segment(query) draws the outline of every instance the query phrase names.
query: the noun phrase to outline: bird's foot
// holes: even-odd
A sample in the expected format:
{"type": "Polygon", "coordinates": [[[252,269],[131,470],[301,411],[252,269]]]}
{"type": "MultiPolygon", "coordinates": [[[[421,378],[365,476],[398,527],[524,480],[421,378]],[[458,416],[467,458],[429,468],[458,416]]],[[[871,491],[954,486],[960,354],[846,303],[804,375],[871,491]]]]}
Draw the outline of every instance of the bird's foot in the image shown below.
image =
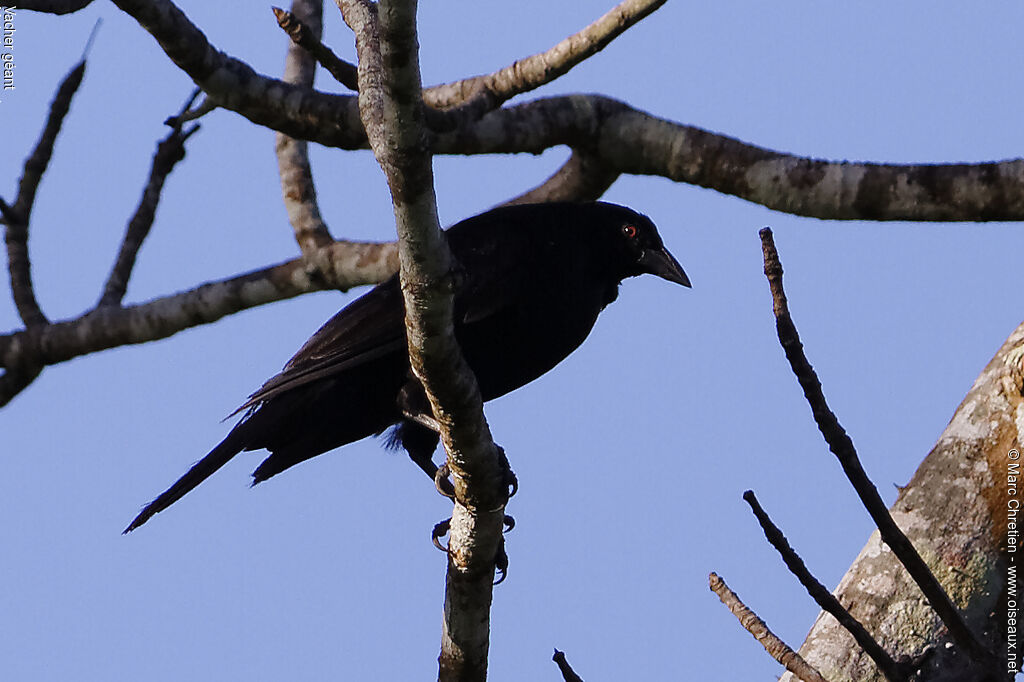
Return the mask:
{"type": "MultiPolygon", "coordinates": [[[[503,531],[499,541],[498,549],[494,559],[496,572],[498,576],[493,585],[497,585],[503,582],[507,576],[507,572],[509,564],[509,558],[505,549],[504,533],[511,531],[515,526],[515,519],[508,515],[503,515],[503,531]]],[[[441,543],[441,539],[449,533],[451,525],[450,517],[434,525],[431,535],[431,540],[435,547],[442,552],[449,553],[449,548],[441,543]]]]}
{"type": "Polygon", "coordinates": [[[518,491],[518,480],[515,474],[512,470],[506,455],[504,449],[496,444],[495,446],[498,450],[500,467],[502,467],[503,479],[504,484],[508,490],[508,498],[513,497],[518,491]]]}
{"type": "MultiPolygon", "coordinates": [[[[501,584],[507,576],[507,572],[509,564],[509,558],[505,549],[505,545],[504,536],[502,535],[499,540],[499,544],[495,560],[495,566],[497,577],[493,584],[494,586],[501,584]]],[[[506,520],[511,519],[511,517],[505,516],[506,520]]]]}
{"type": "Polygon", "coordinates": [[[450,517],[434,525],[431,536],[432,542],[436,548],[443,552],[448,553],[448,549],[447,546],[443,546],[440,541],[450,530],[451,519],[450,517]]]}
{"type": "Polygon", "coordinates": [[[446,462],[436,469],[434,476],[435,486],[439,494],[446,497],[451,500],[455,501],[455,491],[453,483],[449,479],[450,470],[446,462]]]}
{"type": "Polygon", "coordinates": [[[411,410],[403,407],[402,413],[405,418],[418,424],[436,433],[440,433],[441,429],[440,425],[435,418],[431,415],[416,411],[411,410]]]}

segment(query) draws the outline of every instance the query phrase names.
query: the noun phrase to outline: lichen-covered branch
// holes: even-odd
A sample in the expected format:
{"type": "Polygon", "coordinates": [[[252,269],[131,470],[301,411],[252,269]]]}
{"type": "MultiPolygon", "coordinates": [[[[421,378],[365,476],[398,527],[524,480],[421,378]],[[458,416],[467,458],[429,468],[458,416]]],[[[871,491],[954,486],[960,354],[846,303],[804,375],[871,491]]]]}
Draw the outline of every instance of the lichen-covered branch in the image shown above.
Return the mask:
{"type": "MultiPolygon", "coordinates": [[[[820,160],[767,149],[716,133],[660,118],[601,95],[575,95],[541,99],[492,111],[478,120],[468,116],[456,130],[434,136],[430,149],[436,154],[539,153],[557,145],[588,149],[612,172],[662,176],[719,191],[783,212],[829,220],[972,221],[1024,220],[1024,159],[968,164],[893,164],[820,160]]],[[[368,145],[354,98],[323,93],[257,74],[247,64],[219,52],[170,0],[113,0],[156,38],[170,58],[221,106],[237,112],[254,122],[299,138],[342,149],[365,149],[368,145]]]]}
{"type": "MultiPolygon", "coordinates": [[[[935,445],[906,486],[902,487],[890,513],[933,569],[971,627],[1004,664],[1009,660],[1006,653],[1007,524],[1017,488],[1006,484],[1024,446],[1024,425],[1018,416],[1024,411],[1024,323],[1014,330],[976,380],[935,445]]],[[[924,660],[920,679],[971,680],[1013,678],[1002,665],[991,678],[992,671],[974,664],[958,647],[952,645],[945,628],[896,557],[875,530],[833,593],[876,637],[887,650],[899,656],[924,660]]],[[[851,679],[874,682],[882,679],[867,656],[835,620],[822,614],[816,621],[799,652],[832,680],[851,679]]],[[[784,676],[781,682],[792,682],[792,677],[784,676]]]]}
{"type": "Polygon", "coordinates": [[[423,92],[427,106],[444,109],[463,105],[486,94],[492,109],[515,96],[538,88],[557,79],[585,60],[601,51],[617,37],[662,6],[666,0],[625,0],[584,29],[566,38],[545,52],[529,56],[495,72],[429,88],[423,92]]]}
{"type": "Polygon", "coordinates": [[[1024,158],[988,163],[935,165],[866,163],[810,159],[762,148],[726,136],[651,116],[617,100],[597,95],[575,95],[540,99],[497,110],[456,134],[438,135],[434,153],[451,154],[538,153],[557,145],[585,148],[609,169],[622,173],[659,176],[712,189],[787,213],[832,220],[978,221],[999,220],[1024,220],[1024,158]]]}
{"type": "Polygon", "coordinates": [[[336,242],[325,248],[331,269],[316,278],[310,275],[303,260],[298,259],[223,280],[203,284],[193,289],[130,306],[98,308],[80,317],[0,335],[0,366],[9,371],[32,365],[51,365],[83,355],[124,345],[142,343],[167,337],[188,328],[212,322],[239,311],[306,293],[331,288],[344,290],[359,285],[379,283],[394,273],[399,265],[395,244],[336,242]]]}
{"type": "Polygon", "coordinates": [[[496,72],[429,88],[424,92],[428,123],[432,129],[441,132],[464,127],[515,96],[538,88],[557,79],[588,58],[599,52],[617,37],[664,4],[665,0],[625,0],[590,25],[544,52],[519,60],[496,72]]]}
{"type": "Polygon", "coordinates": [[[451,521],[439,680],[481,680],[486,678],[490,610],[495,564],[500,548],[507,491],[500,458],[483,414],[481,397],[473,373],[466,364],[454,336],[452,305],[452,259],[437,220],[431,158],[427,144],[421,91],[414,0],[383,0],[378,6],[354,0],[338,0],[346,21],[355,33],[359,65],[359,98],[362,117],[375,155],[389,182],[398,232],[402,283],[411,366],[423,385],[441,433],[454,486],[456,502],[451,521]]]}
{"type": "MultiPolygon", "coordinates": [[[[296,139],[279,131],[275,136],[275,147],[281,184],[283,201],[297,242],[309,266],[320,270],[324,264],[315,262],[314,257],[325,252],[320,249],[331,243],[333,239],[320,213],[308,152],[308,143],[304,140],[296,139]]],[[[282,27],[300,25],[306,40],[318,43],[322,30],[323,0],[294,0],[291,13],[274,8],[280,23],[282,15],[286,14],[290,22],[282,23],[282,27]]],[[[283,79],[286,82],[311,88],[315,79],[316,62],[312,55],[299,43],[291,42],[288,48],[283,79]]]]}
{"type": "Polygon", "coordinates": [[[827,682],[815,668],[810,665],[797,653],[769,629],[765,622],[754,612],[744,604],[737,594],[731,590],[720,576],[713,572],[709,576],[709,586],[741,624],[765,649],[772,657],[804,682],[827,682]]]}
{"type": "Polygon", "coordinates": [[[994,664],[993,652],[987,650],[970,629],[946,592],[903,531],[888,512],[875,486],[866,475],[851,439],[827,404],[818,377],[803,352],[802,344],[789,312],[787,299],[782,284],[783,272],[770,229],[765,228],[760,231],[764,256],[764,271],[770,286],[779,341],[811,408],[813,417],[820,431],[881,534],[884,541],[893,551],[921,589],[929,603],[949,630],[951,637],[960,648],[977,663],[994,664]]]}

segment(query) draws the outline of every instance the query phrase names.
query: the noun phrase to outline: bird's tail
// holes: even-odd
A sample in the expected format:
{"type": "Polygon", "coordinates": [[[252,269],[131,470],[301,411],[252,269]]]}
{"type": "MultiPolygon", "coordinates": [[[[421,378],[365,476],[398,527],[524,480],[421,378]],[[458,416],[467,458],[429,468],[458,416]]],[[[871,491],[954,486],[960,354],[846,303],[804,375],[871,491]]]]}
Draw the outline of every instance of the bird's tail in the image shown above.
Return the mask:
{"type": "Polygon", "coordinates": [[[214,473],[244,448],[244,438],[240,437],[237,427],[228,436],[202,459],[195,464],[174,484],[145,507],[122,533],[127,534],[145,523],[154,515],[180,499],[214,473]]]}

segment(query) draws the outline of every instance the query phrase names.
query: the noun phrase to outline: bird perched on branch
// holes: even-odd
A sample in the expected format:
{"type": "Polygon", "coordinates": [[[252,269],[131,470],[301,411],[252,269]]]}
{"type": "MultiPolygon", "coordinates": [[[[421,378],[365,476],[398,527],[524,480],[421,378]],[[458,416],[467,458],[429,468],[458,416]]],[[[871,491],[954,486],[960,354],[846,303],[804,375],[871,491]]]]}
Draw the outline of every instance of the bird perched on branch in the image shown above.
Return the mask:
{"type": "MultiPolygon", "coordinates": [[[[690,281],[648,218],[628,208],[603,202],[519,205],[498,208],[460,222],[445,232],[459,271],[454,296],[454,330],[466,362],[476,375],[482,398],[490,401],[535,380],[572,353],[586,338],[602,309],[616,299],[621,280],[646,273],[689,287],[690,281]]],[[[307,341],[280,373],[265,382],[238,411],[247,411],[222,442],[144,509],[124,531],[129,532],[185,495],[241,451],[265,449],[271,453],[253,473],[254,485],[298,463],[348,443],[390,430],[390,444],[403,446],[413,460],[433,479],[437,470],[432,460],[439,436],[425,425],[432,417],[422,387],[410,369],[405,332],[403,299],[397,274],[340,310],[307,341]]]]}

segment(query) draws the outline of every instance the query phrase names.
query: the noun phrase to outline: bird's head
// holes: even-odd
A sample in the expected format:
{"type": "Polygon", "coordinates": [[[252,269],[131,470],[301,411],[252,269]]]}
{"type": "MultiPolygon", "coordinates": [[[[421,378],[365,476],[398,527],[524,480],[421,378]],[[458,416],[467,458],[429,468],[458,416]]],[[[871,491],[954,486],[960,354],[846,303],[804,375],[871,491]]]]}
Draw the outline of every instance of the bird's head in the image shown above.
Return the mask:
{"type": "Polygon", "coordinates": [[[687,287],[691,286],[690,280],[679,263],[665,247],[656,227],[648,217],[623,206],[599,202],[595,205],[604,213],[616,251],[624,257],[627,277],[645,274],[653,274],[664,279],[687,287]]]}

